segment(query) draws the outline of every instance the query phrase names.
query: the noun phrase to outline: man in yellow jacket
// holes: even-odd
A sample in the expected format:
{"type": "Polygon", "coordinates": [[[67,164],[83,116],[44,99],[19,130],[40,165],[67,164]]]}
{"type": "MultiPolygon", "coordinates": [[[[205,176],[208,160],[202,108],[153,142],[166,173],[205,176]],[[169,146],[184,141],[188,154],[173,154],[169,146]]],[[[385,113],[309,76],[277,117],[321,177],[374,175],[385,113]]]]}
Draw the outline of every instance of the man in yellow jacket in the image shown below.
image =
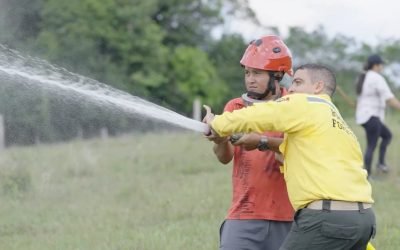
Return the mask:
{"type": "MultiPolygon", "coordinates": [[[[214,116],[209,109],[204,120],[210,127],[210,137],[227,136],[240,132],[246,132],[281,131],[285,133],[285,138],[279,149],[285,158],[283,171],[291,203],[296,211],[295,218],[291,231],[280,249],[285,250],[305,249],[310,250],[325,249],[338,249],[365,250],[370,239],[375,233],[375,217],[371,207],[373,202],[371,187],[367,179],[367,174],[363,167],[362,152],[356,137],[341,116],[339,112],[330,99],[336,88],[336,80],[334,74],[326,67],[314,64],[307,64],[298,68],[295,73],[292,85],[289,89],[290,94],[274,102],[256,104],[250,107],[232,112],[226,112],[221,115],[214,116]]],[[[268,141],[261,142],[268,146],[268,141]]]]}

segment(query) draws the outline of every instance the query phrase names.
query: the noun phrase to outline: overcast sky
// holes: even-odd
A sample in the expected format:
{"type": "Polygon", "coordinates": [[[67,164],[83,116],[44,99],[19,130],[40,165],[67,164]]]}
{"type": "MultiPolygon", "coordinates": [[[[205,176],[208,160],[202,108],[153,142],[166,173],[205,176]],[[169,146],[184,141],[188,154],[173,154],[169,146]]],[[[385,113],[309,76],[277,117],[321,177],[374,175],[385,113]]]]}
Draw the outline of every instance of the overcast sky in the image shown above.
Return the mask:
{"type": "MultiPolygon", "coordinates": [[[[328,35],[332,36],[338,33],[355,38],[359,41],[363,41],[372,45],[376,44],[380,40],[391,38],[400,39],[400,1],[396,0],[381,0],[379,1],[369,0],[277,0],[273,1],[265,0],[249,0],[250,5],[257,15],[261,23],[267,26],[277,26],[283,35],[287,35],[287,28],[290,26],[299,26],[303,27],[308,31],[314,30],[319,25],[323,25],[328,35]]],[[[239,29],[249,39],[264,35],[265,31],[264,32],[254,26],[235,24],[235,27],[239,29]]]]}

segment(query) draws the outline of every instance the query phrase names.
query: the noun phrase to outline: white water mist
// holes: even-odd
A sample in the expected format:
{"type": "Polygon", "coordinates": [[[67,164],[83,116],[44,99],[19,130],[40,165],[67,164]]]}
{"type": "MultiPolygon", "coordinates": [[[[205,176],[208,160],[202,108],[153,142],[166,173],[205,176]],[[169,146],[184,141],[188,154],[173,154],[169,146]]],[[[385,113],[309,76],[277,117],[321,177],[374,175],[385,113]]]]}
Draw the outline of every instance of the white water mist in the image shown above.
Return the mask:
{"type": "Polygon", "coordinates": [[[35,85],[40,87],[57,91],[63,91],[64,96],[66,93],[82,95],[97,103],[111,107],[121,109],[133,115],[140,115],[152,118],[198,132],[202,132],[206,131],[207,127],[204,123],[188,118],[170,110],[145,100],[109,86],[87,77],[82,76],[68,71],[68,70],[54,66],[43,60],[27,56],[23,56],[19,52],[12,50],[0,45],[0,71],[12,77],[21,77],[27,79],[25,83],[35,85]]]}

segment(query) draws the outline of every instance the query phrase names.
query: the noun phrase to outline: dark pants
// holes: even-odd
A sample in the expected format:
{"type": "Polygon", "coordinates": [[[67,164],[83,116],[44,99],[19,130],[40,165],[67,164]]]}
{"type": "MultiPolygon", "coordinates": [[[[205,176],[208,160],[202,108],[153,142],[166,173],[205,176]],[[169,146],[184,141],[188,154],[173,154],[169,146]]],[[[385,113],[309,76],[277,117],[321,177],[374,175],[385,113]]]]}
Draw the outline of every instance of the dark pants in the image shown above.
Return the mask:
{"type": "Polygon", "coordinates": [[[305,208],[300,210],[296,213],[294,222],[291,230],[280,250],[365,250],[370,238],[374,236],[375,232],[375,217],[371,208],[351,211],[340,211],[314,210],[305,208]]]}
{"type": "Polygon", "coordinates": [[[362,124],[365,130],[367,139],[367,146],[366,151],[364,157],[364,164],[369,176],[371,173],[371,166],[373,158],[373,154],[380,136],[382,139],[379,150],[379,164],[385,164],[385,156],[387,147],[391,140],[392,135],[389,129],[382,123],[378,117],[371,117],[366,123],[362,124]]]}
{"type": "Polygon", "coordinates": [[[279,249],[290,230],[292,222],[261,220],[225,220],[220,229],[220,250],[275,250],[279,249]]]}

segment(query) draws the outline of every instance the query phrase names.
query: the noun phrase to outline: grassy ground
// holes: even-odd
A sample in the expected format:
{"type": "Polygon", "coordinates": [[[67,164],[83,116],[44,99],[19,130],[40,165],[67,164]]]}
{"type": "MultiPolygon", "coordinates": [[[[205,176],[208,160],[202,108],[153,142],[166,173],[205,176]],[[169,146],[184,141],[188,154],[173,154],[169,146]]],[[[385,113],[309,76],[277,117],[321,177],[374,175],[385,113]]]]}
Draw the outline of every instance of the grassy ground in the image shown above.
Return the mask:
{"type": "MultiPolygon", "coordinates": [[[[211,144],[197,134],[170,134],[131,135],[127,137],[110,139],[106,141],[98,140],[70,142],[66,144],[19,148],[12,148],[0,153],[0,249],[13,250],[53,250],[58,249],[67,250],[107,250],[111,249],[132,250],[171,250],[184,249],[209,250],[218,248],[218,230],[229,204],[230,196],[230,166],[221,166],[216,160],[211,151],[211,144]]],[[[400,201],[398,194],[400,190],[399,161],[400,139],[393,142],[388,153],[389,162],[393,166],[393,170],[389,175],[375,174],[372,182],[376,204],[375,208],[378,222],[378,233],[374,243],[378,249],[390,250],[400,249],[400,201]]],[[[392,128],[400,138],[398,122],[393,121],[392,128]]],[[[355,126],[363,145],[363,132],[359,127],[355,126]]]]}

